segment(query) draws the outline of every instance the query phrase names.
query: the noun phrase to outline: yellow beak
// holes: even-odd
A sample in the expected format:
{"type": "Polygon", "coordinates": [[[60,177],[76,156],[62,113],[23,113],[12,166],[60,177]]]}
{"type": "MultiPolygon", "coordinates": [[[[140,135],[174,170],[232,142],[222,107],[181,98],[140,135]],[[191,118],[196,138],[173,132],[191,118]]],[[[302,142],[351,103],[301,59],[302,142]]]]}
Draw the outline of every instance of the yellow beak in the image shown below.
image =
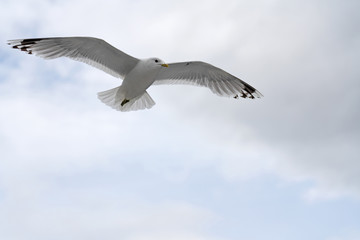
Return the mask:
{"type": "Polygon", "coordinates": [[[163,64],[160,66],[167,67],[168,67],[168,64],[163,64]]]}

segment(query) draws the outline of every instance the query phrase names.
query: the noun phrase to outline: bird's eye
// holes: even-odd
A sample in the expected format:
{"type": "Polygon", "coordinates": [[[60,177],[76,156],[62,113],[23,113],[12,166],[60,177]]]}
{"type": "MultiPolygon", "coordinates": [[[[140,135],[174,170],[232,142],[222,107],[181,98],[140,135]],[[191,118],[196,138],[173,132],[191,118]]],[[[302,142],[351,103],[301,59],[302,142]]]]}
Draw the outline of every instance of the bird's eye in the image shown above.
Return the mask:
{"type": "Polygon", "coordinates": [[[156,59],[155,58],[155,62],[158,63],[160,61],[156,59]]]}

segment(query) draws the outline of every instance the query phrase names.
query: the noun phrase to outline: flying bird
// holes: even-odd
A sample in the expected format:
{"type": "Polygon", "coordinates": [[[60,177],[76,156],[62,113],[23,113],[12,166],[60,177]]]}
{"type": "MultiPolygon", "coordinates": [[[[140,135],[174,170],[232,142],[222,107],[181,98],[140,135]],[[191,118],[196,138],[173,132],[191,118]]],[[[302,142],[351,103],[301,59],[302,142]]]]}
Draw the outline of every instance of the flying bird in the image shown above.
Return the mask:
{"type": "Polygon", "coordinates": [[[187,84],[207,87],[214,93],[220,96],[226,96],[236,98],[259,98],[263,95],[253,87],[240,79],[210,64],[199,61],[180,62],[167,64],[163,60],[156,58],[139,59],[131,56],[123,52],[101,39],[89,37],[58,37],[54,38],[38,38],[9,40],[8,43],[13,48],[48,59],[52,59],[62,57],[66,57],[89,64],[108,73],[117,78],[123,79],[122,84],[115,88],[98,93],[98,98],[107,105],[119,111],[130,111],[151,108],[155,103],[146,90],[152,85],[169,84],[187,84]]]}

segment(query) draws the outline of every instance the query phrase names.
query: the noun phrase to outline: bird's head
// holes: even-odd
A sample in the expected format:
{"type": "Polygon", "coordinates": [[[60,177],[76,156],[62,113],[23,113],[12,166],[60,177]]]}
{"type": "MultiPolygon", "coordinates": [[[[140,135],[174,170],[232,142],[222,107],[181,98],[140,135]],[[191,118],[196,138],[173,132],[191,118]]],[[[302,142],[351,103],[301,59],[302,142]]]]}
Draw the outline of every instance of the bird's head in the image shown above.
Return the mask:
{"type": "Polygon", "coordinates": [[[167,64],[162,60],[158,58],[151,58],[147,60],[149,61],[149,62],[153,64],[158,65],[162,67],[168,67],[168,64],[167,64]]]}

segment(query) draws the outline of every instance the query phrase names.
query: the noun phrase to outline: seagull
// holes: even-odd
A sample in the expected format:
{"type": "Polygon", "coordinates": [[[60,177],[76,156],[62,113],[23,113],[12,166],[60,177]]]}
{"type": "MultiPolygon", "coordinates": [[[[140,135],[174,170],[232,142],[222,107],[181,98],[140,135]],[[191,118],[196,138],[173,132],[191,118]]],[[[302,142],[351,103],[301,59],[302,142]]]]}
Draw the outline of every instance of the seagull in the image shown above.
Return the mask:
{"type": "Polygon", "coordinates": [[[68,57],[74,60],[86,63],[104,71],[117,78],[123,79],[122,84],[115,88],[98,93],[98,98],[107,105],[119,111],[130,111],[144,109],[148,109],[156,104],[146,90],[152,85],[171,84],[185,84],[208,87],[214,93],[220,96],[232,97],[236,99],[240,97],[245,98],[259,98],[263,95],[249,84],[217,67],[205,62],[197,61],[179,62],[166,64],[163,60],[156,58],[138,59],[127,54],[114,47],[102,39],[90,37],[56,37],[52,38],[35,38],[11,40],[7,42],[13,48],[48,59],[52,59],[62,57],[68,57]]]}

